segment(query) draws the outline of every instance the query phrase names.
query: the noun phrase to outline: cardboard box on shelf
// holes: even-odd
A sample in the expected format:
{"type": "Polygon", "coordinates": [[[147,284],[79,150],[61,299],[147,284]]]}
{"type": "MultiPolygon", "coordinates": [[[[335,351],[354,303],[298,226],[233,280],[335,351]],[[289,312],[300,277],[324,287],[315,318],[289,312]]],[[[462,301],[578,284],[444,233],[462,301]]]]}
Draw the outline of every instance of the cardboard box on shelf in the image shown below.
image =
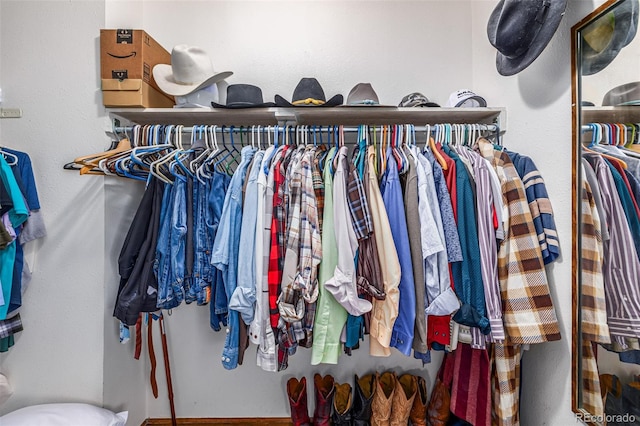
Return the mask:
{"type": "Polygon", "coordinates": [[[143,30],[119,29],[100,29],[100,51],[102,90],[110,93],[103,93],[103,102],[105,106],[120,107],[133,106],[156,107],[170,107],[174,105],[173,98],[163,93],[154,80],[152,71],[155,64],[171,64],[171,54],[143,30]],[[118,89],[126,93],[117,94],[118,89]]]}
{"type": "Polygon", "coordinates": [[[128,79],[124,80],[110,79],[102,79],[102,89],[103,103],[105,107],[127,107],[150,108],[170,108],[174,106],[174,101],[163,93],[155,89],[141,79],[128,79]]]}

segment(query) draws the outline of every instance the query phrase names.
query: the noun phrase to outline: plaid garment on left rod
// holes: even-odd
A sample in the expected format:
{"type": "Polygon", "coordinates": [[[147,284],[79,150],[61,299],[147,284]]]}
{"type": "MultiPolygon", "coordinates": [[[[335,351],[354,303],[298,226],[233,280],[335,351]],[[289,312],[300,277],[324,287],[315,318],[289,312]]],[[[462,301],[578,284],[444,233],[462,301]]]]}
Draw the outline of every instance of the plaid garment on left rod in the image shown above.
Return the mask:
{"type": "Polygon", "coordinates": [[[16,315],[10,318],[0,321],[0,338],[6,338],[19,332],[23,331],[23,326],[19,312],[16,315]]]}

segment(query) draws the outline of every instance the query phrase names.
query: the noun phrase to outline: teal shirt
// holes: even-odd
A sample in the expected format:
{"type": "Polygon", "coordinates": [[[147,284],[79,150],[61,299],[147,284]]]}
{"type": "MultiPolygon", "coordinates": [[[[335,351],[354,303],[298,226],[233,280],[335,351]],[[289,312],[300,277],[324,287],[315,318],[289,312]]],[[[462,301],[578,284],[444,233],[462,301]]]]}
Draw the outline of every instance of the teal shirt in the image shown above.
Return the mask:
{"type": "Polygon", "coordinates": [[[333,295],[325,289],[324,284],[327,280],[333,277],[338,261],[338,251],[334,228],[333,197],[333,178],[329,168],[335,150],[334,146],[327,155],[324,170],[324,185],[325,189],[324,200],[322,246],[322,261],[320,265],[318,278],[319,286],[319,294],[314,329],[311,364],[316,365],[322,363],[337,364],[341,349],[340,336],[347,319],[347,312],[335,299],[333,295]]]}
{"type": "MultiPolygon", "coordinates": [[[[13,203],[13,208],[8,212],[9,218],[13,227],[17,228],[27,220],[29,212],[17,182],[10,167],[4,158],[0,155],[0,177],[13,203]]],[[[0,282],[2,289],[2,294],[4,303],[0,306],[0,320],[6,319],[10,303],[12,283],[16,249],[16,242],[12,241],[5,249],[0,250],[0,282]]]]}

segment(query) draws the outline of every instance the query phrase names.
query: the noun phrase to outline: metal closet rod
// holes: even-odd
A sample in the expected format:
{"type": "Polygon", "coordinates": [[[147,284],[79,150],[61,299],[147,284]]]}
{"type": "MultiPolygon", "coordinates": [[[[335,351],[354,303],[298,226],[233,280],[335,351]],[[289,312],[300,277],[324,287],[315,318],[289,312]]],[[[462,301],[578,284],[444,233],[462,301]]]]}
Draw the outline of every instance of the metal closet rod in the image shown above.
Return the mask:
{"type": "MultiPolygon", "coordinates": [[[[317,131],[326,130],[331,127],[338,127],[336,126],[300,125],[281,126],[283,125],[262,126],[242,126],[243,130],[251,132],[252,128],[256,130],[265,131],[269,129],[275,130],[277,128],[279,132],[287,129],[292,130],[298,129],[306,127],[306,130],[313,132],[314,127],[317,131]]],[[[494,132],[499,131],[499,127],[495,124],[473,123],[439,123],[430,125],[430,132],[436,132],[436,126],[449,125],[453,126],[457,124],[465,126],[472,125],[480,126],[480,130],[494,132]]],[[[127,126],[123,127],[114,127],[115,133],[124,133],[133,131],[133,126],[127,126]]],[[[184,126],[181,131],[187,133],[192,133],[195,128],[197,132],[200,126],[184,126]]],[[[343,126],[343,132],[359,132],[358,126],[343,126]]],[[[427,129],[427,124],[422,126],[414,126],[414,130],[418,132],[425,132],[427,129]]],[[[241,126],[224,126],[225,130],[228,131],[232,128],[236,131],[240,130],[241,126]]],[[[386,126],[394,126],[392,125],[368,125],[368,127],[373,127],[380,128],[386,126]]],[[[216,130],[223,131],[223,126],[219,125],[216,130]]],[[[209,127],[214,125],[203,125],[209,127]]]]}

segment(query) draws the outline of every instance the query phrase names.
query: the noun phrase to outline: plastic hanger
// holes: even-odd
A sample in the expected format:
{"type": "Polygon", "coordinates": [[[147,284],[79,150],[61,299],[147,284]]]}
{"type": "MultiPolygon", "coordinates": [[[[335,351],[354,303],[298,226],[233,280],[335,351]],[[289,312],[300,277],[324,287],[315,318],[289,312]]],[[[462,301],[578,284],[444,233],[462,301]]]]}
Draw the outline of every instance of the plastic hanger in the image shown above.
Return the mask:
{"type": "MultiPolygon", "coordinates": [[[[264,163],[263,173],[268,176],[269,171],[269,167],[275,155],[278,150],[278,145],[277,141],[278,137],[278,126],[275,126],[274,130],[274,148],[267,159],[264,163]]],[[[267,125],[266,132],[268,141],[268,145],[271,146],[272,144],[271,137],[272,127],[267,125]]]]}
{"type": "MultiPolygon", "coordinates": [[[[170,184],[173,183],[170,173],[164,174],[162,167],[168,168],[168,165],[173,159],[176,150],[183,151],[182,136],[183,125],[178,125],[174,128],[172,141],[175,149],[170,151],[168,154],[150,164],[150,172],[159,179],[166,183],[170,184]]],[[[166,170],[170,172],[170,169],[166,170]]]]}
{"type": "Polygon", "coordinates": [[[204,184],[207,180],[212,178],[212,175],[208,174],[207,175],[207,171],[217,158],[223,151],[218,144],[217,136],[217,132],[218,126],[214,125],[208,127],[207,131],[209,136],[209,139],[212,149],[208,156],[202,162],[198,168],[196,174],[200,182],[204,184]]]}
{"type": "Polygon", "coordinates": [[[628,137],[626,142],[624,145],[625,149],[633,145],[636,141],[637,131],[636,126],[632,123],[626,123],[625,126],[626,130],[631,132],[631,133],[630,137],[628,137]]]}
{"type": "Polygon", "coordinates": [[[214,169],[215,169],[223,173],[225,173],[225,169],[224,168],[223,163],[228,157],[232,155],[232,153],[228,146],[227,146],[225,138],[225,132],[226,126],[223,125],[220,134],[222,138],[222,145],[224,150],[224,155],[213,164],[214,169]]]}
{"type": "Polygon", "coordinates": [[[589,147],[590,148],[597,145],[598,144],[602,141],[602,137],[601,130],[600,126],[595,123],[591,123],[587,125],[591,128],[591,132],[592,136],[591,141],[589,147]]]}
{"type": "MultiPolygon", "coordinates": [[[[447,163],[436,145],[436,141],[431,135],[431,125],[428,124],[424,126],[427,128],[427,141],[425,144],[425,150],[427,145],[427,144],[438,162],[443,170],[448,170],[448,166],[447,163]]],[[[437,132],[438,126],[434,126],[434,131],[437,132]]]]}
{"type": "Polygon", "coordinates": [[[15,155],[11,153],[4,151],[1,146],[0,148],[0,152],[9,166],[17,165],[18,161],[18,157],[15,155]]]}

